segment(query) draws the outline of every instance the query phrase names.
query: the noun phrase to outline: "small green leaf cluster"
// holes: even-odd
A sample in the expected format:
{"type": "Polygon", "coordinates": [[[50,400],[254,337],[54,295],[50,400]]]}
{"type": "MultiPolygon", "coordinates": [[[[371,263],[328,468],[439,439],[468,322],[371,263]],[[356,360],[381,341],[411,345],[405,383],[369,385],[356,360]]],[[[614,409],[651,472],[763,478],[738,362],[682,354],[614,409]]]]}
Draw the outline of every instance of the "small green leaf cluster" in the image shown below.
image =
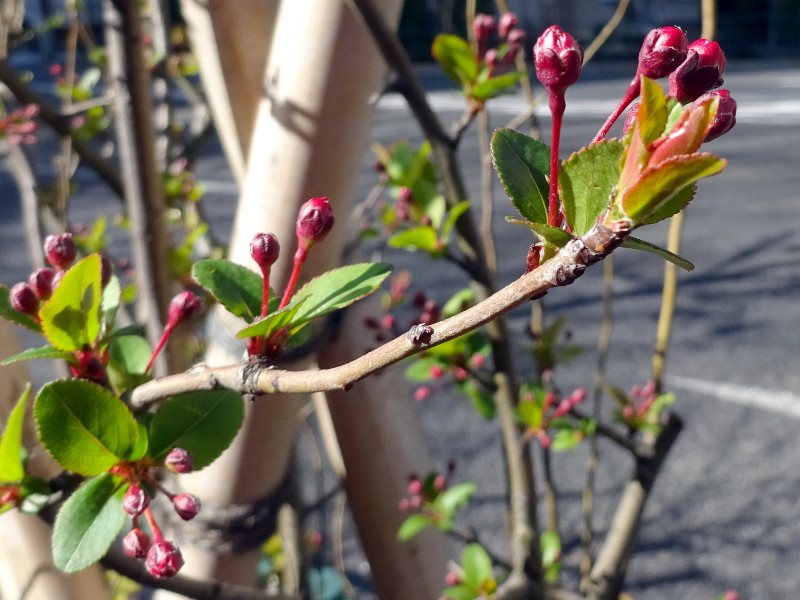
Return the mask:
{"type": "Polygon", "coordinates": [[[587,437],[594,434],[597,424],[593,419],[579,419],[572,416],[570,412],[585,399],[586,393],[584,389],[577,389],[571,395],[560,400],[554,392],[548,392],[538,384],[526,383],[521,388],[521,400],[516,409],[516,415],[519,422],[526,427],[525,439],[537,439],[543,448],[558,451],[570,450],[587,437]]]}
{"type": "Polygon", "coordinates": [[[642,386],[634,386],[629,395],[611,385],[607,386],[609,393],[618,405],[614,413],[614,419],[627,426],[630,433],[645,432],[657,435],[660,431],[660,415],[662,410],[674,402],[674,394],[658,394],[652,381],[642,386]]]}
{"type": "MultiPolygon", "coordinates": [[[[415,153],[406,142],[402,141],[388,148],[376,144],[373,149],[378,158],[377,164],[383,176],[382,183],[392,200],[382,206],[380,219],[382,228],[390,234],[388,241],[390,247],[425,251],[435,258],[445,257],[455,223],[469,207],[469,201],[464,201],[449,209],[437,186],[437,176],[431,158],[432,149],[429,142],[425,141],[415,153]]],[[[370,237],[379,233],[373,228],[367,228],[364,235],[370,237]]]]}
{"type": "Polygon", "coordinates": [[[432,472],[422,480],[412,475],[408,488],[409,496],[400,500],[399,508],[403,513],[414,512],[401,525],[398,531],[398,539],[405,541],[414,536],[427,527],[432,526],[442,531],[450,531],[453,527],[453,520],[456,510],[465,505],[477,489],[472,482],[463,482],[448,488],[448,481],[445,475],[432,472]]]}
{"type": "Polygon", "coordinates": [[[73,73],[74,79],[69,81],[63,67],[59,64],[53,64],[50,68],[50,73],[55,79],[55,91],[56,95],[71,102],[86,104],[87,108],[73,117],[72,126],[76,136],[82,139],[90,139],[104,135],[110,125],[110,120],[105,109],[105,103],[95,103],[89,102],[100,95],[102,76],[102,71],[105,67],[106,58],[102,48],[97,48],[87,56],[94,64],[86,68],[81,74],[73,73]]]}
{"type": "Polygon", "coordinates": [[[544,531],[540,536],[540,549],[545,582],[556,584],[561,567],[561,542],[560,537],[556,531],[544,531]]]}
{"type": "Polygon", "coordinates": [[[466,546],[462,556],[461,565],[456,567],[448,574],[447,583],[451,585],[442,592],[442,597],[457,600],[473,600],[477,598],[491,598],[497,588],[497,582],[493,574],[493,568],[491,558],[481,545],[473,543],[466,546]]]}

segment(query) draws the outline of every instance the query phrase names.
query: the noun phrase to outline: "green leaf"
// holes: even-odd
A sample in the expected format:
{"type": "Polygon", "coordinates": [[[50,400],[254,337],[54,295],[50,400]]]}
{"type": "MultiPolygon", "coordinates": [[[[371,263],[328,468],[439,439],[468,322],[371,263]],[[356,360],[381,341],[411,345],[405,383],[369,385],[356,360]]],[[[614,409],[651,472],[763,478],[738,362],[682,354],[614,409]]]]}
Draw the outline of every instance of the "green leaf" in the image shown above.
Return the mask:
{"type": "Polygon", "coordinates": [[[435,365],[443,365],[442,361],[437,357],[431,356],[424,356],[413,361],[409,367],[405,371],[405,377],[413,382],[424,382],[431,379],[430,368],[435,365]]]}
{"type": "Polygon", "coordinates": [[[663,207],[673,196],[681,194],[684,188],[703,178],[717,174],[725,168],[726,161],[708,153],[697,153],[690,155],[678,155],[644,171],[639,177],[636,182],[620,199],[620,205],[624,214],[636,225],[643,223],[663,207]]]}
{"type": "Polygon", "coordinates": [[[637,120],[642,141],[646,146],[661,136],[665,129],[668,117],[666,97],[660,85],[653,80],[646,77],[641,77],[641,97],[639,110],[637,114],[637,120]]]}
{"type": "Polygon", "coordinates": [[[53,457],[66,469],[87,476],[96,475],[107,470],[121,460],[129,459],[139,440],[139,432],[135,419],[124,403],[107,390],[88,381],[76,379],[54,381],[45,385],[38,394],[34,408],[34,413],[40,440],[53,457]]]}
{"type": "Polygon", "coordinates": [[[694,197],[698,185],[694,183],[683,188],[663,204],[656,212],[649,216],[643,224],[646,225],[653,224],[673,216],[685,208],[694,197]]]}
{"type": "Polygon", "coordinates": [[[434,227],[430,226],[418,226],[398,233],[391,237],[387,242],[390,247],[411,250],[421,249],[430,252],[437,252],[442,250],[438,235],[434,227]]]}
{"type": "Polygon", "coordinates": [[[400,526],[397,536],[400,541],[407,541],[428,526],[433,524],[433,521],[431,517],[423,514],[416,514],[408,517],[400,526]]]}
{"type": "Polygon", "coordinates": [[[521,401],[518,409],[521,420],[524,424],[530,428],[534,429],[538,429],[542,422],[543,415],[541,406],[537,402],[531,401],[521,401]]]}
{"type": "Polygon", "coordinates": [[[42,479],[30,476],[25,476],[22,481],[20,488],[22,501],[19,507],[20,511],[27,514],[35,514],[42,510],[49,502],[52,492],[48,483],[42,479]]]}
{"type": "Polygon", "coordinates": [[[444,305],[441,310],[442,318],[448,318],[460,313],[467,308],[475,304],[475,295],[473,290],[469,288],[464,288],[453,295],[444,305]]]}
{"type": "Polygon", "coordinates": [[[486,579],[492,576],[492,565],[491,560],[485,549],[478,544],[472,543],[467,546],[462,556],[462,567],[464,571],[467,584],[474,588],[479,588],[486,579]]]}
{"type": "Polygon", "coordinates": [[[493,136],[491,145],[494,164],[504,188],[512,203],[522,216],[531,221],[539,223],[547,223],[549,189],[548,182],[550,149],[546,144],[510,129],[498,129],[493,136]]]}
{"type": "Polygon", "coordinates": [[[542,555],[542,562],[543,566],[548,567],[558,561],[561,551],[561,544],[559,536],[555,531],[544,531],[540,537],[540,547],[542,555]]]}
{"type": "Polygon", "coordinates": [[[244,416],[244,404],[240,394],[231,390],[201,390],[178,395],[165,402],[154,415],[149,425],[149,455],[157,460],[163,460],[167,453],[176,447],[185,449],[193,455],[195,469],[199,470],[213,462],[230,444],[241,426],[244,416]]]}
{"type": "Polygon", "coordinates": [[[22,361],[34,359],[62,359],[71,362],[74,358],[73,353],[60,350],[49,345],[37,348],[29,348],[13,356],[7,358],[2,361],[0,365],[6,365],[22,361]]]}
{"type": "Polygon", "coordinates": [[[617,140],[600,141],[577,152],[562,164],[562,170],[559,176],[559,185],[566,218],[574,234],[580,236],[587,232],[596,222],[598,218],[611,202],[613,190],[619,178],[619,163],[623,150],[623,144],[617,140]]]}
{"type": "MultiPolygon", "coordinates": [[[[211,293],[228,311],[250,323],[259,318],[261,314],[263,291],[263,278],[253,271],[243,266],[224,259],[204,259],[197,262],[192,269],[192,275],[196,281],[211,293]]],[[[274,293],[270,293],[270,312],[274,312],[277,308],[279,300],[274,293]]]]}
{"type": "Polygon", "coordinates": [[[562,429],[557,431],[552,440],[552,443],[550,447],[552,451],[564,451],[572,449],[580,443],[584,438],[583,432],[577,430],[567,429],[562,429]]]}
{"type": "Polygon", "coordinates": [[[306,299],[305,298],[294,301],[282,309],[271,313],[266,317],[257,320],[247,327],[237,332],[236,337],[240,339],[259,336],[268,338],[274,333],[290,324],[306,299]]]}
{"type": "Polygon", "coordinates": [[[471,496],[476,492],[476,487],[474,483],[470,482],[463,482],[447,489],[437,496],[434,504],[435,508],[439,509],[442,513],[451,514],[458,508],[466,504],[471,496]]]}
{"type": "Polygon", "coordinates": [[[113,338],[109,346],[109,364],[121,372],[129,374],[144,375],[152,353],[150,346],[146,339],[137,335],[124,335],[113,338]]]}
{"type": "Polygon", "coordinates": [[[100,306],[101,336],[105,336],[113,329],[117,312],[121,299],[121,288],[119,280],[116,276],[112,276],[102,291],[101,301],[100,306]]]}
{"type": "Polygon", "coordinates": [[[0,285],[0,316],[37,333],[42,333],[41,325],[30,315],[19,312],[10,304],[10,289],[4,285],[0,285]]]}
{"type": "Polygon", "coordinates": [[[644,251],[654,254],[688,271],[694,270],[694,265],[687,260],[673,253],[668,250],[640,239],[633,237],[629,237],[622,243],[622,247],[644,251]]]}
{"type": "Polygon", "coordinates": [[[121,501],[128,484],[106,473],[89,480],[67,499],[57,515],[53,532],[53,556],[56,567],[68,573],[73,573],[89,567],[105,555],[127,519],[127,515],[123,509],[121,501]]]}
{"type": "Polygon", "coordinates": [[[496,411],[496,406],[492,394],[480,387],[472,379],[467,379],[456,384],[460,392],[468,396],[476,409],[483,418],[490,420],[494,418],[496,411]]]}
{"type": "Polygon", "coordinates": [[[295,329],[298,325],[345,307],[362,298],[376,291],[391,272],[392,266],[386,263],[362,263],[337,268],[322,274],[308,282],[297,291],[294,297],[306,299],[292,319],[292,328],[295,329]]]}
{"type": "Polygon", "coordinates": [[[432,46],[432,53],[435,59],[439,62],[445,73],[449,77],[462,88],[468,89],[478,76],[478,64],[475,55],[466,40],[454,35],[446,34],[440,34],[435,39],[432,46]]]}
{"type": "Polygon", "coordinates": [[[87,346],[92,347],[100,332],[100,317],[99,310],[101,299],[101,260],[99,254],[92,254],[72,266],[65,274],[50,298],[41,309],[40,314],[43,332],[53,346],[66,351],[75,351],[87,346]]]}
{"type": "Polygon", "coordinates": [[[562,229],[544,224],[510,217],[506,217],[506,221],[509,223],[522,225],[527,227],[542,241],[550,244],[559,248],[565,246],[574,236],[562,229]]]}
{"type": "Polygon", "coordinates": [[[459,585],[453,586],[446,588],[442,593],[442,597],[454,600],[474,600],[480,596],[476,590],[469,586],[461,584],[459,585]]]}
{"type": "Polygon", "coordinates": [[[516,71],[493,77],[474,86],[469,93],[470,97],[483,101],[496,96],[506,91],[528,75],[527,71],[516,71]]]}
{"type": "Polygon", "coordinates": [[[448,242],[451,231],[459,217],[469,209],[471,204],[469,200],[465,200],[453,206],[448,212],[446,220],[442,226],[441,235],[446,244],[447,240],[448,242]]]}
{"type": "Polygon", "coordinates": [[[21,481],[25,475],[21,452],[22,448],[22,436],[25,407],[30,394],[31,384],[27,383],[15,406],[9,415],[5,430],[0,438],[0,482],[14,482],[21,481]]]}

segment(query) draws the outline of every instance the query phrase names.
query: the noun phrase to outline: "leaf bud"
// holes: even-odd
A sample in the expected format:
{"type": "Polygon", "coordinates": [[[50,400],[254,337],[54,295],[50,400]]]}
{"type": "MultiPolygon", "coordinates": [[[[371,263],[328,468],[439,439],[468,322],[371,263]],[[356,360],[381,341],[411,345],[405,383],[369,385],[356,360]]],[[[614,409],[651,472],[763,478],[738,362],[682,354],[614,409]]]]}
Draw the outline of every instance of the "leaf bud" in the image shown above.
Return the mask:
{"type": "Polygon", "coordinates": [[[9,292],[9,299],[11,304],[14,309],[21,313],[33,316],[37,315],[39,307],[39,298],[34,289],[28,283],[22,282],[14,285],[9,292]]]}
{"type": "Polygon", "coordinates": [[[280,249],[280,245],[276,236],[271,233],[257,233],[254,237],[250,245],[250,253],[252,258],[256,262],[263,273],[268,272],[273,264],[278,260],[280,249]]]}
{"type": "Polygon", "coordinates": [[[200,310],[202,306],[201,300],[192,292],[187,290],[175,296],[170,304],[168,314],[168,324],[173,327],[180,323],[189,319],[196,315],[200,310]]]}
{"type": "Polygon", "coordinates": [[[187,473],[192,471],[194,467],[193,456],[187,450],[180,448],[175,448],[167,454],[164,463],[166,468],[176,473],[187,473]]]}
{"type": "Polygon", "coordinates": [[[502,14],[498,22],[498,33],[501,40],[508,40],[510,45],[510,38],[509,36],[510,32],[515,30],[519,22],[517,17],[514,13],[508,12],[502,14]]]}
{"type": "Polygon", "coordinates": [[[123,539],[123,551],[129,556],[136,559],[141,559],[145,557],[150,546],[150,538],[141,528],[133,528],[123,539]]]}
{"type": "Polygon", "coordinates": [[[53,234],[49,235],[45,238],[44,247],[45,255],[48,262],[59,271],[63,271],[69,268],[75,260],[77,253],[77,248],[71,234],[67,233],[63,234],[53,234]]]}
{"type": "Polygon", "coordinates": [[[137,516],[143,512],[149,505],[150,499],[144,489],[135,484],[131,484],[125,493],[122,501],[122,505],[125,512],[132,516],[137,516]]]}
{"type": "Polygon", "coordinates": [[[556,25],[552,25],[540,36],[534,46],[534,60],[537,77],[547,89],[550,94],[563,95],[566,89],[577,81],[581,71],[583,56],[583,51],[572,36],[556,25]]]}
{"type": "Polygon", "coordinates": [[[726,133],[736,125],[736,117],[737,103],[731,96],[730,91],[725,89],[708,92],[696,100],[695,103],[701,103],[707,98],[718,98],[718,106],[716,114],[708,127],[703,141],[707,142],[717,138],[726,133]]]}
{"type": "Polygon", "coordinates": [[[723,81],[722,76],[725,65],[725,56],[718,43],[704,39],[699,39],[689,45],[687,57],[683,63],[669,75],[669,95],[678,99],[681,103],[685,104],[698,98],[706,92],[722,85],[723,81]]]}
{"type": "Polygon", "coordinates": [[[318,242],[324,239],[330,231],[333,226],[335,221],[330,204],[326,196],[321,198],[312,198],[302,205],[299,212],[296,224],[296,233],[299,239],[307,242],[318,242]]]}
{"type": "Polygon", "coordinates": [[[51,296],[53,289],[53,281],[56,273],[51,269],[46,267],[34,271],[29,278],[28,284],[32,288],[36,295],[41,300],[46,300],[51,296]]]}
{"type": "Polygon", "coordinates": [[[156,542],[152,545],[147,553],[146,560],[146,567],[150,574],[158,578],[175,576],[184,563],[180,551],[174,543],[162,540],[156,542]]]}
{"type": "Polygon", "coordinates": [[[643,75],[652,79],[658,79],[666,76],[675,70],[686,58],[688,51],[688,40],[684,32],[678,27],[667,26],[651,30],[645,38],[639,53],[637,75],[643,75]]]}
{"type": "Polygon", "coordinates": [[[187,521],[193,519],[199,511],[201,507],[201,502],[195,495],[186,493],[184,494],[179,494],[173,498],[173,505],[177,514],[184,520],[187,521]]]}

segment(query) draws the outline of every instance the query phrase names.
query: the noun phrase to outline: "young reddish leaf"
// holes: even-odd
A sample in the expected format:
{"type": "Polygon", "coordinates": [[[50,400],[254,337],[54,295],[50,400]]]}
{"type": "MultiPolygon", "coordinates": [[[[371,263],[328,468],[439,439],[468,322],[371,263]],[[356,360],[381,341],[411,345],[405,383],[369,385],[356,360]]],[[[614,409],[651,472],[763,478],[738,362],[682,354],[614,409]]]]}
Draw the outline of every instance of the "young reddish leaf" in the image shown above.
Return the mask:
{"type": "MultiPolygon", "coordinates": [[[[259,318],[261,313],[263,294],[263,281],[260,275],[245,267],[224,259],[204,259],[197,262],[192,269],[192,277],[213,295],[228,311],[250,323],[259,318]]],[[[270,313],[276,310],[280,300],[279,296],[271,291],[270,296],[270,313]]]]}
{"type": "Polygon", "coordinates": [[[8,417],[5,429],[0,438],[0,482],[14,482],[21,481],[25,474],[21,453],[22,447],[22,436],[25,408],[31,389],[31,384],[27,383],[18,401],[8,417]]]}
{"type": "Polygon", "coordinates": [[[655,245],[640,239],[632,237],[628,237],[622,244],[622,247],[639,250],[651,253],[660,257],[667,261],[672,263],[679,267],[689,271],[694,270],[694,265],[687,260],[673,253],[668,250],[655,245]]]}
{"type": "Polygon", "coordinates": [[[73,573],[86,568],[101,559],[106,553],[127,519],[127,515],[123,510],[121,500],[128,485],[108,473],[104,473],[87,481],[70,496],[61,508],[56,518],[53,533],[53,557],[56,567],[68,573],[73,573]]]}
{"type": "Polygon", "coordinates": [[[182,448],[193,454],[195,470],[200,470],[215,460],[230,444],[241,426],[244,416],[244,404],[240,394],[231,390],[201,390],[175,396],[163,404],[154,415],[149,425],[149,455],[157,460],[162,460],[174,447],[182,448]]]}
{"type": "Polygon", "coordinates": [[[694,183],[684,187],[660,206],[658,210],[649,216],[644,223],[644,225],[650,225],[666,219],[673,216],[685,208],[694,197],[698,184],[694,183]]]}
{"type": "Polygon", "coordinates": [[[13,356],[7,358],[2,361],[0,365],[6,365],[22,361],[34,359],[61,359],[69,361],[74,358],[73,353],[60,350],[49,345],[37,348],[29,348],[13,356]]]}
{"type": "Polygon", "coordinates": [[[37,333],[42,333],[41,325],[35,321],[31,315],[20,312],[13,307],[10,301],[10,288],[4,285],[0,285],[0,316],[28,329],[37,333]]]}
{"type": "Polygon", "coordinates": [[[549,188],[547,180],[550,150],[546,144],[510,129],[498,129],[493,136],[491,146],[494,165],[505,190],[515,208],[528,220],[538,223],[547,223],[549,188]]]}
{"type": "Polygon", "coordinates": [[[44,334],[55,347],[68,351],[77,351],[86,346],[93,346],[100,331],[100,306],[102,294],[101,285],[101,259],[99,254],[92,254],[74,265],[65,273],[60,283],[50,298],[41,309],[40,316],[44,334]]]}
{"type": "Polygon", "coordinates": [[[433,524],[431,517],[423,514],[416,514],[407,518],[400,526],[397,536],[400,541],[407,541],[428,526],[433,524]]]}
{"type": "Polygon", "coordinates": [[[622,143],[617,140],[602,141],[580,150],[562,163],[562,170],[558,177],[562,203],[567,220],[574,234],[581,236],[594,226],[598,218],[611,203],[612,193],[619,179],[619,163],[623,148],[622,143]]]}
{"type": "Polygon", "coordinates": [[[440,34],[435,39],[432,46],[432,53],[434,57],[440,64],[445,73],[449,77],[463,89],[468,90],[477,77],[478,73],[478,65],[475,55],[466,40],[454,35],[446,34],[440,34]]]}
{"type": "Polygon", "coordinates": [[[121,460],[134,458],[130,455],[139,442],[139,429],[132,414],[123,402],[106,389],[85,380],[71,379],[54,381],[45,385],[38,394],[34,407],[34,416],[37,424],[40,441],[54,458],[66,469],[87,476],[97,475],[107,470],[121,460]]]}
{"type": "Polygon", "coordinates": [[[678,194],[686,187],[700,179],[717,174],[725,167],[726,161],[708,153],[696,153],[698,154],[676,156],[644,171],[633,186],[618,199],[623,214],[637,226],[645,222],[658,211],[674,196],[678,194]]]}

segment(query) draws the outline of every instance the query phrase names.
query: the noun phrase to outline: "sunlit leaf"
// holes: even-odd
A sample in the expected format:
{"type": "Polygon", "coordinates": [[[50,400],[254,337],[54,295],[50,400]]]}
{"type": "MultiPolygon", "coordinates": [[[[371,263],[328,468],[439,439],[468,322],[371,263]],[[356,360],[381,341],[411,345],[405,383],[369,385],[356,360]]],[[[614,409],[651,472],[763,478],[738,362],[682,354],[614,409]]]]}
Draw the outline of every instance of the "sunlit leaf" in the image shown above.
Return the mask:
{"type": "Polygon", "coordinates": [[[550,149],[546,144],[510,129],[498,129],[493,136],[491,145],[494,164],[504,188],[512,203],[522,216],[531,221],[539,223],[547,223],[549,189],[547,179],[549,172],[549,159],[550,149]]]}
{"type": "Polygon", "coordinates": [[[26,404],[30,394],[31,384],[27,383],[19,399],[8,417],[5,429],[0,438],[0,482],[16,482],[22,480],[25,474],[21,453],[23,425],[26,404]]]}

